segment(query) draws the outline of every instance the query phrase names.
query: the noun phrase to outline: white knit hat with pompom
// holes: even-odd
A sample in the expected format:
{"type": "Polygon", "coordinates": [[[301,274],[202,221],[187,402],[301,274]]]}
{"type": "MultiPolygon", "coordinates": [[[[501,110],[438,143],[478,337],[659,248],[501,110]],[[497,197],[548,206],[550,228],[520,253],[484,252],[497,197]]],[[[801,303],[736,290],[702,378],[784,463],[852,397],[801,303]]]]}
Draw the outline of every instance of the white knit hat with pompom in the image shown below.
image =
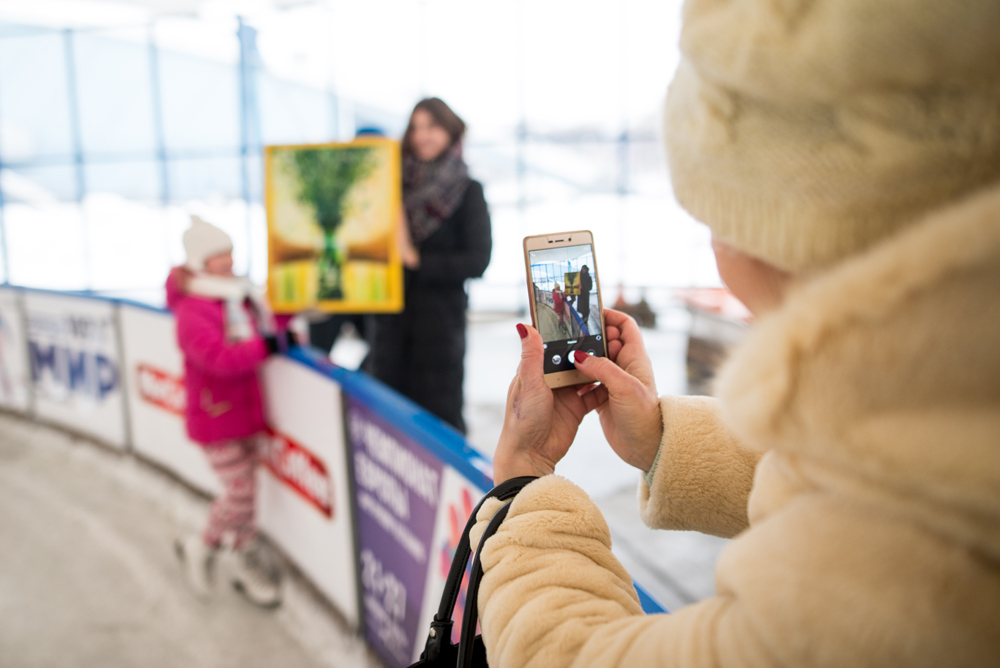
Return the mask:
{"type": "Polygon", "coordinates": [[[202,271],[205,267],[205,261],[213,256],[232,251],[233,247],[232,240],[226,232],[195,215],[191,215],[191,227],[184,232],[183,242],[187,257],[186,267],[193,271],[202,271]]]}

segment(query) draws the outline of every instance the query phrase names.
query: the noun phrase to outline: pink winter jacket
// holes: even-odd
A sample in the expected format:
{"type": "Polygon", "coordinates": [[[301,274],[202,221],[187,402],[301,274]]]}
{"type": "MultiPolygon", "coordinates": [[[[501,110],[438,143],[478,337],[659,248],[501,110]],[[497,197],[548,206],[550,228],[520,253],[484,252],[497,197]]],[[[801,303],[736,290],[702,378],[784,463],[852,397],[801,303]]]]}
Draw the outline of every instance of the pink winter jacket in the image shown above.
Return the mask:
{"type": "Polygon", "coordinates": [[[185,361],[185,384],[187,393],[186,424],[188,435],[194,441],[210,447],[255,434],[266,428],[256,370],[268,355],[268,349],[262,338],[255,334],[252,339],[239,343],[228,343],[225,338],[224,305],[221,301],[183,293],[176,287],[176,268],[168,277],[166,285],[168,307],[176,316],[177,340],[185,361]]]}

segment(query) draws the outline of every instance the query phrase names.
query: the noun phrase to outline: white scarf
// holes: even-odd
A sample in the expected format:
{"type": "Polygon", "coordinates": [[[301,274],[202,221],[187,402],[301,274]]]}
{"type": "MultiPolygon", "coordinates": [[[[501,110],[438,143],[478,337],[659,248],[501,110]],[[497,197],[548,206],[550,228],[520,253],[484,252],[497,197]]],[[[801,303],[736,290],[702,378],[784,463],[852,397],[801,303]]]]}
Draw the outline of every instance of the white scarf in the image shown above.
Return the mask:
{"type": "Polygon", "coordinates": [[[255,326],[257,332],[264,336],[273,334],[275,329],[272,314],[268,305],[247,277],[225,277],[202,273],[197,273],[187,283],[187,293],[218,300],[224,301],[226,333],[227,340],[234,342],[246,341],[253,337],[255,326]],[[248,299],[256,322],[252,324],[244,306],[248,299]]]}

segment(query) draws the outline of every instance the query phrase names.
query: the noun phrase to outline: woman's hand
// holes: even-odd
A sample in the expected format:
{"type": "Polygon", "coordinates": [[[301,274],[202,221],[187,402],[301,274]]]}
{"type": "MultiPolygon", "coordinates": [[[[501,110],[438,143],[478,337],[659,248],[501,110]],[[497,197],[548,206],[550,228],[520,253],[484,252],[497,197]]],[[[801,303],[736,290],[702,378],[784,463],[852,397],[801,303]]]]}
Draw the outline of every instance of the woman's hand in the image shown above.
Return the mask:
{"type": "Polygon", "coordinates": [[[592,380],[600,382],[599,386],[589,385],[576,391],[585,396],[598,395],[597,408],[604,433],[610,445],[622,460],[645,472],[651,468],[662,439],[663,427],[661,411],[650,361],[644,347],[640,330],[634,319],[618,311],[604,309],[609,358],[595,357],[576,350],[574,361],[577,369],[592,380]]]}
{"type": "Polygon", "coordinates": [[[554,391],[545,383],[543,364],[544,351],[541,336],[534,328],[518,324],[518,331],[522,339],[522,358],[516,375],[509,387],[504,425],[494,457],[494,483],[498,484],[514,477],[523,476],[543,476],[553,473],[555,465],[565,455],[573,441],[581,421],[586,414],[598,407],[602,395],[595,392],[579,395],[575,387],[562,388],[554,391]]]}
{"type": "Polygon", "coordinates": [[[403,265],[409,269],[418,269],[420,265],[420,256],[419,252],[413,243],[405,211],[401,209],[397,232],[397,239],[403,265]]]}

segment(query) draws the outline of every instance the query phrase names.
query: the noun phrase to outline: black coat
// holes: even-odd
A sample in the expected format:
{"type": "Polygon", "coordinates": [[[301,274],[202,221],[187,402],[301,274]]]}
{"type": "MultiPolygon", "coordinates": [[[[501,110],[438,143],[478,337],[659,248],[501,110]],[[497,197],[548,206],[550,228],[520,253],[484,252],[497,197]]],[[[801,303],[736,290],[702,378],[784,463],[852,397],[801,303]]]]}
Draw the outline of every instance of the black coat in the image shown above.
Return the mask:
{"type": "Polygon", "coordinates": [[[375,316],[371,351],[366,366],[370,373],[465,433],[465,425],[462,415],[467,295],[465,291],[465,280],[482,276],[489,263],[492,246],[490,218],[481,183],[473,180],[469,185],[458,208],[434,233],[419,245],[420,268],[405,271],[404,310],[401,314],[375,316]]]}
{"type": "Polygon", "coordinates": [[[589,315],[590,305],[590,295],[593,285],[591,276],[588,269],[588,274],[580,273],[580,294],[577,306],[577,310],[586,323],[589,315]]]}

